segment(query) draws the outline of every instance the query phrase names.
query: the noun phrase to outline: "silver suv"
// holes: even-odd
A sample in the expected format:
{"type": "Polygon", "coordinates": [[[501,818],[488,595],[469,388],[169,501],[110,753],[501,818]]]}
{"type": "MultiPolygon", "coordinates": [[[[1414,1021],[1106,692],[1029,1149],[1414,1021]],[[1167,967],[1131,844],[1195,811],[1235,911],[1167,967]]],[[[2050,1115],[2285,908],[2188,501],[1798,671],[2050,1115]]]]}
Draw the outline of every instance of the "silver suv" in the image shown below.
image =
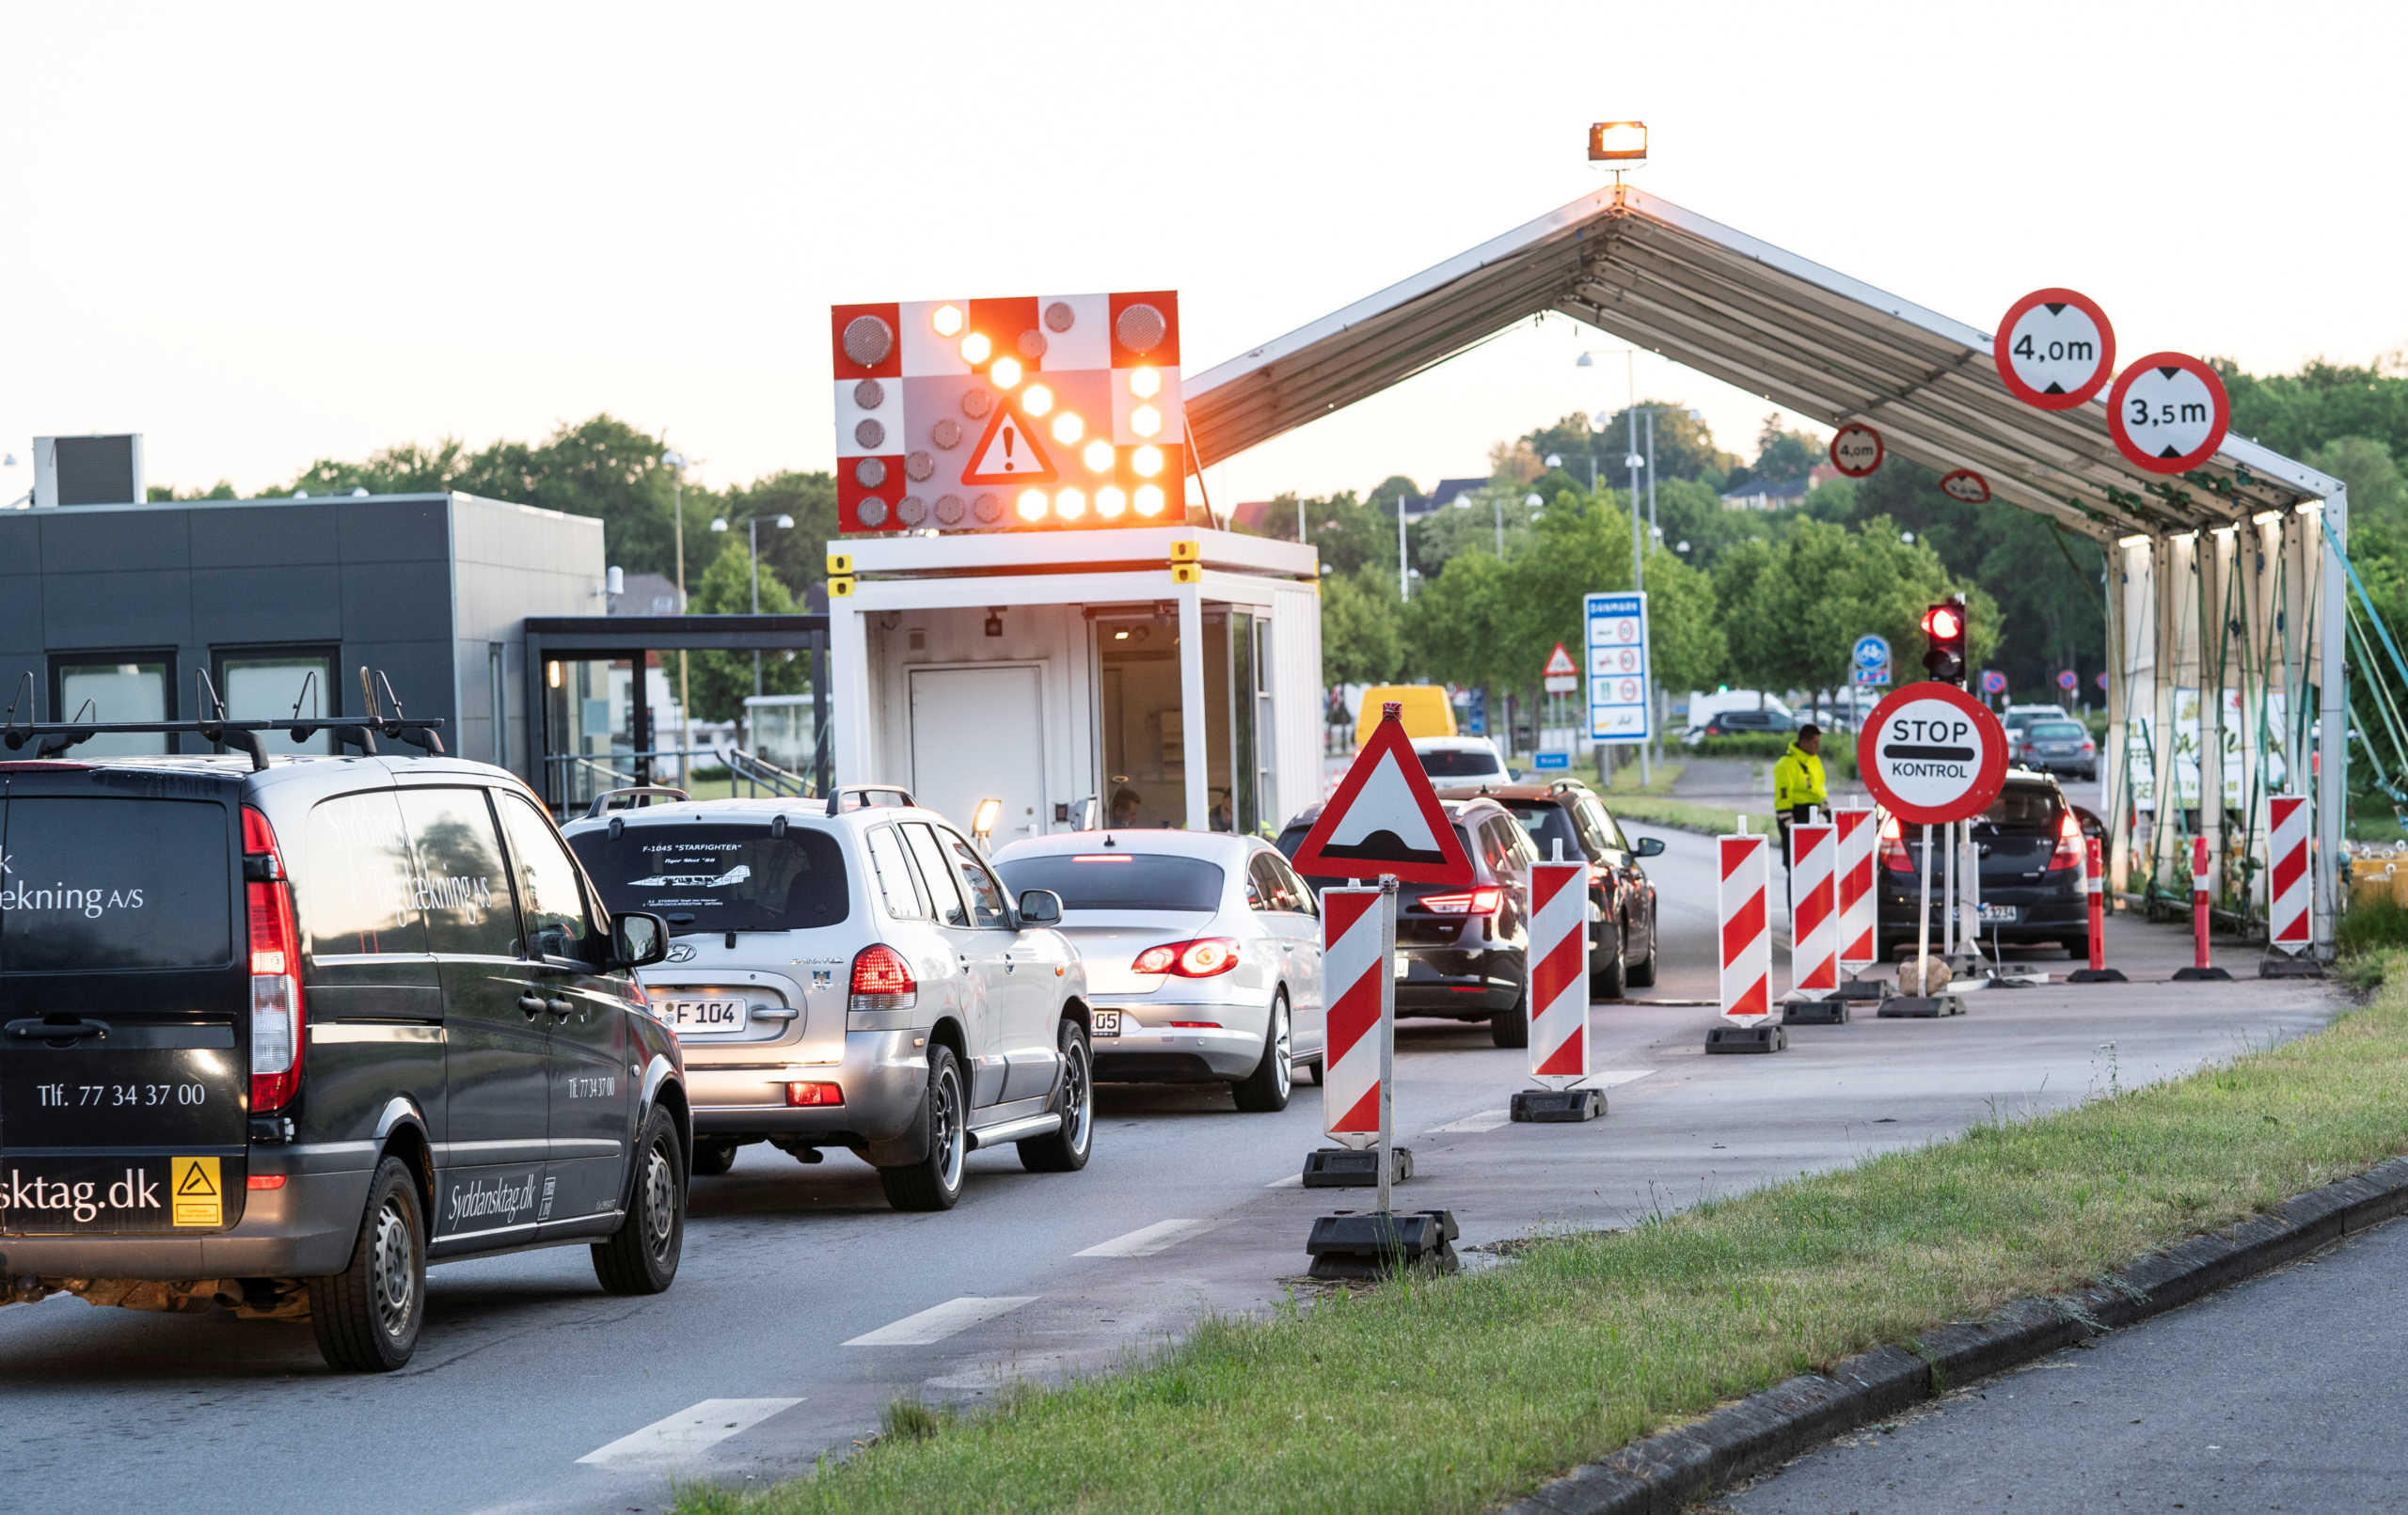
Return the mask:
{"type": "Polygon", "coordinates": [[[1085,1165],[1093,1133],[1087,983],[1077,953],[1056,929],[1062,904],[1047,890],[1008,899],[982,854],[945,821],[895,788],[843,788],[828,799],[678,800],[601,814],[607,797],[563,832],[611,908],[646,910],[665,918],[673,940],[666,960],[640,975],[656,1011],[682,1043],[691,1101],[697,1174],[726,1173],[739,1144],[766,1141],[807,1163],[828,1147],[847,1148],[877,1167],[889,1201],[901,1209],[949,1209],[959,1198],[967,1152],[1012,1142],[1031,1172],[1072,1172],[1085,1165]]]}

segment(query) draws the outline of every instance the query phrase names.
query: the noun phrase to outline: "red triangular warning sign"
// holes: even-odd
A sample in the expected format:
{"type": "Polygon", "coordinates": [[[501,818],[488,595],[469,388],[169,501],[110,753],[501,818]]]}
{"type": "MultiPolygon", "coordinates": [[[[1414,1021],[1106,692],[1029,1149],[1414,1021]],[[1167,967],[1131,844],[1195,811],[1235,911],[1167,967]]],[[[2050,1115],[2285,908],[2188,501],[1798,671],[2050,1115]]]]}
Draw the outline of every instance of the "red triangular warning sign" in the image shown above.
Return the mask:
{"type": "Polygon", "coordinates": [[[1578,670],[1571,655],[1561,642],[1557,642],[1543,670],[1543,677],[1576,676],[1578,670]]]}
{"type": "Polygon", "coordinates": [[[997,402],[986,428],[964,468],[960,481],[967,485],[1054,483],[1058,475],[1035,433],[1009,399],[997,402]]]}
{"type": "Polygon", "coordinates": [[[1467,886],[1475,878],[1472,865],[1403,730],[1399,704],[1391,702],[1291,861],[1301,874],[1324,877],[1370,877],[1386,874],[1405,882],[1467,886]]]}

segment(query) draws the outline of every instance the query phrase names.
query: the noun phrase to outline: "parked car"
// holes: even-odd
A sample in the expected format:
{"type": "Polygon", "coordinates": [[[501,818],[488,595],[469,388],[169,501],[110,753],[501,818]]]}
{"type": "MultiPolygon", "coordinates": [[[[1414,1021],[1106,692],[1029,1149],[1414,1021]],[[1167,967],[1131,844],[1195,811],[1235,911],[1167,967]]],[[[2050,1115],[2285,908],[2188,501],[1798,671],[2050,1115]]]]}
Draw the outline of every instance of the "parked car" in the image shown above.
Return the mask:
{"type": "Polygon", "coordinates": [[[666,923],[642,910],[609,916],[547,813],[520,780],[498,767],[432,756],[280,757],[122,757],[0,764],[8,877],[0,886],[0,1300],[35,1301],[55,1290],[148,1311],[229,1306],[246,1318],[308,1318],[329,1366],[386,1372],[410,1361],[424,1319],[427,1265],[536,1246],[586,1244],[606,1290],[644,1295],[670,1287],[682,1254],[690,1126],[680,1050],[629,976],[665,949],[666,923]]]}
{"type": "Polygon", "coordinates": [[[1435,783],[1512,782],[1513,776],[1492,741],[1484,736],[1416,737],[1410,742],[1426,773],[1435,783]]]}
{"type": "Polygon", "coordinates": [[[2020,725],[2009,735],[2009,760],[2032,769],[2091,781],[2098,777],[2097,748],[2084,726],[2073,720],[2038,718],[2020,725]]]}
{"type": "Polygon", "coordinates": [[[1774,710],[1730,709],[1714,713],[1703,725],[1691,727],[1683,736],[1684,745],[1696,746],[1710,737],[1750,734],[1791,734],[1802,723],[1790,712],[1774,710]]]}
{"type": "Polygon", "coordinates": [[[995,854],[994,868],[1014,893],[1049,890],[1063,901],[1062,931],[1085,963],[1096,1078],[1102,1081],[1228,1084],[1240,1110],[1269,1113],[1285,1109],[1300,1065],[1319,1075],[1323,1047],[1321,923],[1316,896],[1275,848],[1259,838],[1167,830],[1064,833],[1015,842],[995,854]]]}
{"type": "MultiPolygon", "coordinates": [[[[1586,860],[1590,870],[1589,945],[1591,993],[1596,999],[1620,999],[1629,987],[1655,984],[1658,956],[1656,892],[1638,860],[1658,855],[1665,849],[1659,838],[1627,839],[1601,798],[1578,779],[1560,779],[1545,784],[1515,784],[1489,792],[1528,831],[1540,860],[1554,857],[1560,843],[1563,859],[1586,860]]],[[[1440,798],[1469,799],[1476,792],[1441,788],[1440,798]]]]}
{"type": "MultiPolygon", "coordinates": [[[[2000,796],[1970,827],[1979,858],[1980,937],[2007,945],[2053,940],[2075,958],[2086,958],[2089,951],[2087,907],[2082,889],[2084,843],[2083,815],[2066,801],[2053,776],[2017,767],[2009,771],[2000,796]]],[[[1921,826],[1901,826],[1896,817],[1885,814],[1879,823],[1878,952],[1884,961],[1914,944],[1924,848],[1921,826]]],[[[1931,939],[1941,939],[1945,860],[1933,829],[1931,939]]]]}
{"type": "Polygon", "coordinates": [[[1767,711],[1790,717],[1794,723],[1799,717],[1779,695],[1761,690],[1724,688],[1710,692],[1693,691],[1679,713],[1687,728],[1693,730],[1703,726],[1717,714],[1731,710],[1767,711]]]}
{"type": "Polygon", "coordinates": [[[1075,1172],[1087,1162],[1094,1130],[1086,977],[1077,954],[1058,930],[1060,901],[1043,889],[1010,897],[981,853],[947,822],[897,789],[845,788],[824,801],[771,798],[659,804],[577,820],[566,833],[609,902],[662,915],[673,940],[665,962],[643,975],[658,1013],[683,1042],[693,1096],[697,1172],[725,1174],[741,1145],[765,1141],[806,1163],[845,1148],[877,1168],[889,1203],[904,1210],[947,1210],[959,1200],[968,1152],[1012,1142],[1029,1171],[1075,1172]]]}
{"type": "Polygon", "coordinates": [[[2044,721],[2059,722],[2071,721],[2073,718],[2057,703],[2043,704],[2009,704],[1999,713],[2001,726],[2012,743],[2019,740],[2021,733],[2036,722],[2044,721]]]}
{"type": "MultiPolygon", "coordinates": [[[[1497,1047],[1527,1047],[1529,1020],[1525,978],[1529,905],[1528,867],[1538,856],[1526,831],[1498,799],[1484,797],[1441,802],[1471,860],[1475,878],[1465,887],[1404,884],[1400,888],[1395,989],[1398,1015],[1488,1022],[1497,1047]]],[[[1323,807],[1315,803],[1289,822],[1275,843],[1282,855],[1292,859],[1323,807]]],[[[1326,881],[1307,880],[1317,894],[1326,881]]]]}

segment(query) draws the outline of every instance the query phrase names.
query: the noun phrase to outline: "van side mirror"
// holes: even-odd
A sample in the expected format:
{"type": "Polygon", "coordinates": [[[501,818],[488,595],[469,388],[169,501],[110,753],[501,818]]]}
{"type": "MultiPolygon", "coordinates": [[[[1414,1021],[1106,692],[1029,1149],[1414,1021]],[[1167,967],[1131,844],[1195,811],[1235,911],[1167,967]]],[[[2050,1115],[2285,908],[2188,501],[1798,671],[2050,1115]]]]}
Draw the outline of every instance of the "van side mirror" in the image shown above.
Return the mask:
{"type": "Polygon", "coordinates": [[[1025,926],[1043,926],[1059,924],[1063,918],[1063,906],[1059,894],[1051,890],[1034,889],[1023,892],[1019,897],[1018,908],[1021,923],[1025,926]]]}
{"type": "Polygon", "coordinates": [[[640,911],[615,913],[610,920],[611,951],[609,968],[612,971],[636,969],[660,962],[666,957],[669,939],[667,923],[659,915],[640,911]]]}
{"type": "Polygon", "coordinates": [[[1636,857],[1654,857],[1662,854],[1665,849],[1664,840],[1658,837],[1644,837],[1634,840],[1632,851],[1636,857]]]}

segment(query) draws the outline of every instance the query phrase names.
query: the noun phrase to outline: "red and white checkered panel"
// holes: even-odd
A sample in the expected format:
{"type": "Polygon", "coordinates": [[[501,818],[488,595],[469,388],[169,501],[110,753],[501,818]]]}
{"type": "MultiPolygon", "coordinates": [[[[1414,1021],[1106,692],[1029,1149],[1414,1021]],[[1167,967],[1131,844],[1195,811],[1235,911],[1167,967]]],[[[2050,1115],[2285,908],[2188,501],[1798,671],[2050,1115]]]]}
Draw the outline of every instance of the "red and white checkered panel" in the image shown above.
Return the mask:
{"type": "Polygon", "coordinates": [[[1183,412],[1177,294],[1167,291],[844,305],[831,308],[840,522],[844,532],[1020,530],[1174,524],[1185,520],[1184,477],[1191,471],[1183,412]]]}

